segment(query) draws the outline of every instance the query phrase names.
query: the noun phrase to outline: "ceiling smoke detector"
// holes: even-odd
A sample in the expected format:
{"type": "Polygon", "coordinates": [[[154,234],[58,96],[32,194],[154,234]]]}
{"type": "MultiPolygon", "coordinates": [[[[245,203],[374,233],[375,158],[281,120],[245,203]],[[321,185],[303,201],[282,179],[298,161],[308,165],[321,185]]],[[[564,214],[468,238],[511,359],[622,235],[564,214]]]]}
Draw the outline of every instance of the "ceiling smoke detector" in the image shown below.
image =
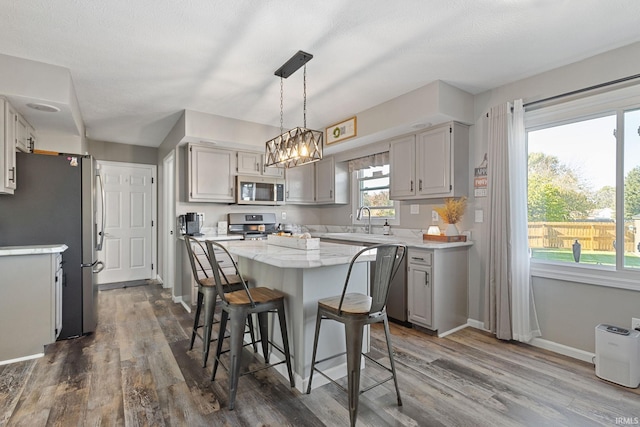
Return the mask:
{"type": "Polygon", "coordinates": [[[28,107],[35,110],[45,112],[52,113],[59,112],[61,109],[57,107],[52,105],[41,103],[28,103],[27,106],[28,107]]]}

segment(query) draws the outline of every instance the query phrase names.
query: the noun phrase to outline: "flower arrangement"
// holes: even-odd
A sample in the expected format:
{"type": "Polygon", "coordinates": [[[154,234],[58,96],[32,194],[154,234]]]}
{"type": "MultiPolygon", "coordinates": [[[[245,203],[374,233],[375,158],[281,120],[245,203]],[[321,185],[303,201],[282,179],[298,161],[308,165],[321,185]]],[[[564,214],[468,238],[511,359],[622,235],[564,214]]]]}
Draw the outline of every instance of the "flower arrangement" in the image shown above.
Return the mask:
{"type": "Polygon", "coordinates": [[[453,198],[446,198],[444,206],[439,207],[435,207],[434,209],[446,224],[457,224],[461,219],[465,211],[466,207],[466,197],[462,197],[457,200],[453,198]]]}

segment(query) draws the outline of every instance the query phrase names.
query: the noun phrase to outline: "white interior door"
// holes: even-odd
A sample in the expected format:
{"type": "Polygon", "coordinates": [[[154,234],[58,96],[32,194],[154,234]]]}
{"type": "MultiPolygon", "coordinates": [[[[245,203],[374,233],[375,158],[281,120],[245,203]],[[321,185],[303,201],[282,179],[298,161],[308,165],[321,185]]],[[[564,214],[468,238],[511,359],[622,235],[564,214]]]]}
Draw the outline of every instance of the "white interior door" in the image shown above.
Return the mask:
{"type": "Polygon", "coordinates": [[[98,276],[98,284],[148,279],[156,277],[153,268],[153,241],[154,217],[153,200],[154,188],[153,179],[156,167],[149,165],[119,164],[112,162],[98,162],[105,189],[105,235],[102,258],[106,267],[98,276]]]}

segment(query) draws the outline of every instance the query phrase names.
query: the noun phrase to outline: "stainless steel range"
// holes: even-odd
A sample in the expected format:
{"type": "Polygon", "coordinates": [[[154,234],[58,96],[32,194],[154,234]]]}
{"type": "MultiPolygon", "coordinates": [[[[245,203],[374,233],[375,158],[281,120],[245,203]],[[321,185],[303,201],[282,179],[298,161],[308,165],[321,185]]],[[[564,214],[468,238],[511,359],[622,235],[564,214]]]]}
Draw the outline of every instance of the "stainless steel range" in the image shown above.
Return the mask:
{"type": "Polygon", "coordinates": [[[229,234],[242,234],[245,240],[267,240],[267,235],[277,232],[276,216],[275,213],[228,213],[229,234]]]}

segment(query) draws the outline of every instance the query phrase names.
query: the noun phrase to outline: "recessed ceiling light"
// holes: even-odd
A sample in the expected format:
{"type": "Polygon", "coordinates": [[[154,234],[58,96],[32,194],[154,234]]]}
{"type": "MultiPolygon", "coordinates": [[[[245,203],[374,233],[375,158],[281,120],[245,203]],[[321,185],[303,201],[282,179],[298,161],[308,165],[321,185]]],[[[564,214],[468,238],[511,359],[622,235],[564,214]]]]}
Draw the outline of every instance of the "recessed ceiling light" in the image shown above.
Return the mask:
{"type": "Polygon", "coordinates": [[[59,110],[61,109],[57,107],[52,105],[41,103],[29,103],[28,102],[27,107],[40,111],[44,112],[48,112],[52,113],[61,111],[59,110]]]}

